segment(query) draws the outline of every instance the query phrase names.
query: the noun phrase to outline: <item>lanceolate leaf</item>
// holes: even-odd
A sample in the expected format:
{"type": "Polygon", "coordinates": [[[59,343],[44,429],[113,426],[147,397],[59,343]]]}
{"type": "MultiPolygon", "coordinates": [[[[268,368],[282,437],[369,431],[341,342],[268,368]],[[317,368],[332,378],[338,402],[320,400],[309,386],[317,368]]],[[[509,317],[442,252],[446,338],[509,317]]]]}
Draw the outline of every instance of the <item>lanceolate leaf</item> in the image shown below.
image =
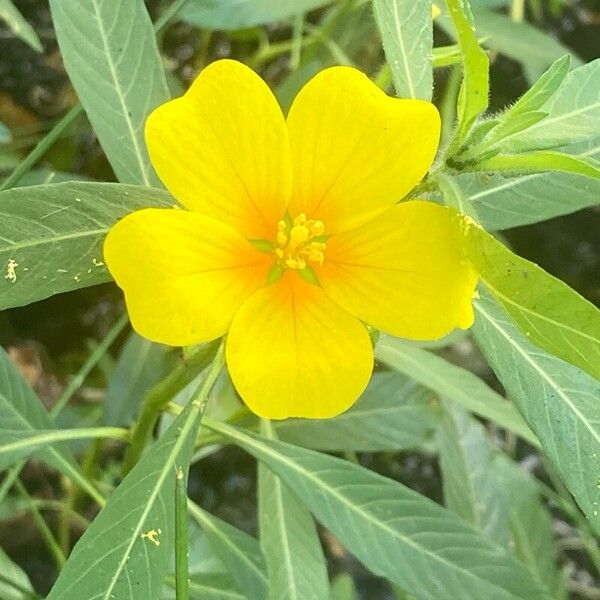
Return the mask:
{"type": "MultiPolygon", "coordinates": [[[[258,506],[260,530],[260,542],[269,575],[269,600],[302,600],[310,598],[326,599],[329,591],[329,584],[325,560],[314,521],[308,509],[290,488],[263,464],[258,463],[258,506]]],[[[271,423],[265,423],[262,428],[268,438],[275,435],[271,423]]]]}
{"type": "Polygon", "coordinates": [[[204,28],[230,30],[241,29],[282,20],[320,7],[329,4],[332,0],[261,0],[189,0],[182,13],[185,20],[194,25],[204,28]]]}
{"type": "MultiPolygon", "coordinates": [[[[0,423],[3,429],[13,431],[13,438],[18,437],[22,439],[35,435],[39,430],[53,430],[55,426],[37,396],[31,389],[5,351],[0,347],[0,423]]],[[[48,445],[34,453],[38,457],[76,481],[93,497],[97,499],[99,495],[95,492],[94,488],[85,482],[78,469],[74,459],[68,449],[62,445],[48,445]]],[[[26,451],[14,453],[11,460],[3,465],[9,464],[17,459],[31,454],[38,446],[34,446],[26,451]]]]}
{"type": "Polygon", "coordinates": [[[575,142],[589,140],[600,136],[600,92],[596,83],[600,74],[600,58],[568,73],[558,92],[538,109],[548,114],[548,118],[522,132],[503,140],[502,149],[512,152],[528,150],[543,149],[575,142]]]}
{"type": "Polygon", "coordinates": [[[309,448],[331,451],[375,451],[419,448],[430,438],[439,422],[440,413],[437,399],[429,389],[396,372],[375,372],[368,387],[351,409],[334,418],[325,420],[303,419],[288,419],[273,423],[281,440],[309,448]]]}
{"type": "MultiPolygon", "coordinates": [[[[487,230],[498,230],[536,222],[573,212],[600,203],[600,181],[587,177],[567,173],[546,172],[526,175],[479,173],[466,173],[458,175],[455,179],[466,197],[475,207],[480,222],[487,230]]],[[[566,147],[564,151],[581,158],[600,160],[600,135],[589,142],[566,147]]]]}
{"type": "Polygon", "coordinates": [[[143,132],[145,120],[153,108],[170,98],[165,76],[152,25],[143,0],[67,0],[50,0],[50,6],[58,41],[66,69],[97,136],[120,182],[145,185],[160,184],[150,165],[145,146],[143,132]]]}
{"type": "Polygon", "coordinates": [[[213,550],[225,566],[232,577],[237,583],[239,588],[249,598],[267,598],[268,582],[264,561],[260,549],[259,542],[251,536],[205,511],[189,501],[188,505],[190,513],[203,530],[213,550]]]}
{"type": "Polygon", "coordinates": [[[534,445],[540,445],[513,405],[491,389],[485,382],[469,371],[456,366],[435,355],[412,344],[383,334],[376,348],[376,358],[390,367],[402,372],[438,393],[440,397],[446,397],[456,402],[465,408],[519,435],[534,445]]]}
{"type": "Polygon", "coordinates": [[[534,478],[504,455],[499,455],[493,466],[493,476],[501,480],[503,487],[510,498],[510,515],[512,538],[516,554],[548,589],[553,591],[554,598],[565,598],[563,579],[557,568],[557,551],[552,519],[548,511],[543,504],[534,478]]]}
{"type": "Polygon", "coordinates": [[[519,408],[528,424],[537,435],[549,459],[555,464],[563,480],[596,530],[600,533],[600,491],[598,487],[598,458],[600,454],[600,382],[584,372],[535,346],[519,330],[498,304],[486,293],[476,302],[477,316],[474,331],[478,344],[498,377],[519,408]]]}
{"type": "Polygon", "coordinates": [[[0,193],[0,310],[33,302],[55,294],[105,282],[109,276],[103,261],[102,243],[110,227],[120,218],[134,210],[150,206],[165,207],[174,205],[171,196],[163,190],[106,183],[71,182],[12,189],[0,193]]]}
{"type": "Polygon", "coordinates": [[[499,546],[489,541],[472,526],[453,513],[399,483],[376,474],[362,467],[337,458],[243,432],[211,420],[207,425],[229,437],[263,462],[286,483],[311,510],[317,519],[326,527],[374,573],[387,578],[418,598],[426,600],[452,600],[468,598],[541,600],[547,596],[521,563],[499,546]]]}
{"type": "Polygon", "coordinates": [[[509,500],[501,480],[492,468],[498,452],[491,443],[483,426],[460,406],[450,402],[444,402],[444,414],[439,436],[439,454],[442,471],[445,505],[484,532],[489,538],[504,547],[508,547],[509,531],[509,500]]]}
{"type": "Polygon", "coordinates": [[[38,52],[42,52],[43,48],[40,40],[35,30],[27,21],[15,6],[11,0],[0,0],[0,20],[5,21],[14,34],[26,43],[32,48],[38,52]]]}
{"type": "Polygon", "coordinates": [[[472,225],[466,233],[469,256],[484,283],[528,337],[531,342],[551,353],[583,369],[600,380],[600,310],[563,282],[551,276],[535,264],[516,255],[483,229],[472,225]]]}
{"type": "Polygon", "coordinates": [[[3,576],[0,580],[0,597],[4,600],[30,600],[35,596],[30,582],[25,572],[10,559],[0,547],[0,572],[3,576]]]}
{"type": "Polygon", "coordinates": [[[80,539],[46,600],[71,600],[75,598],[102,600],[144,600],[160,597],[173,550],[175,521],[174,517],[175,481],[177,468],[187,471],[200,419],[199,404],[193,400],[173,423],[168,430],[143,457],[115,490],[105,507],[80,539]]]}
{"type": "Polygon", "coordinates": [[[374,0],[373,4],[376,20],[380,30],[387,61],[391,69],[397,95],[404,98],[432,99],[433,75],[431,59],[431,50],[433,41],[431,7],[428,2],[406,2],[402,0],[374,0]]]}

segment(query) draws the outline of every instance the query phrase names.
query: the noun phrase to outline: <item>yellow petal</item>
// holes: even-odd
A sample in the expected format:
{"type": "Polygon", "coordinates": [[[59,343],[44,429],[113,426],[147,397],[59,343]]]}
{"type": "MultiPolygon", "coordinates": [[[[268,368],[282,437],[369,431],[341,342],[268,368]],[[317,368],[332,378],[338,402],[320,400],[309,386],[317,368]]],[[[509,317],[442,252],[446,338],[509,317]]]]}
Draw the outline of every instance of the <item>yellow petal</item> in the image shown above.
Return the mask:
{"type": "Polygon", "coordinates": [[[437,109],[430,102],[390,98],[358,70],[347,67],[333,67],[320,72],[300,91],[291,108],[288,119],[294,174],[294,187],[290,210],[291,215],[304,213],[310,218],[323,220],[327,234],[349,230],[373,218],[394,203],[400,200],[423,178],[433,161],[439,141],[440,121],[437,109]]]}
{"type": "Polygon", "coordinates": [[[234,318],[227,340],[226,357],[230,373],[236,388],[250,409],[261,417],[276,419],[291,417],[326,418],[335,416],[351,406],[367,385],[373,366],[373,353],[368,333],[362,324],[327,298],[319,287],[305,282],[295,273],[288,272],[279,282],[262,289],[248,299],[234,318]]]}
{"type": "Polygon", "coordinates": [[[477,278],[476,273],[466,259],[456,215],[452,210],[430,202],[412,201],[394,206],[377,218],[354,231],[331,237],[328,242],[324,265],[315,269],[325,293],[353,315],[381,330],[401,337],[424,340],[438,339],[456,327],[469,328],[473,322],[472,300],[477,278]]]}
{"type": "Polygon", "coordinates": [[[145,209],[128,215],[113,227],[105,240],[104,253],[107,266],[117,283],[124,291],[127,306],[134,329],[143,336],[157,342],[175,346],[189,345],[217,338],[226,332],[235,312],[247,297],[264,285],[271,259],[253,248],[243,237],[230,227],[196,213],[174,209],[145,209]]]}
{"type": "Polygon", "coordinates": [[[149,117],[146,124],[146,140],[151,160],[160,178],[172,194],[186,207],[228,224],[250,239],[266,239],[272,237],[288,203],[291,187],[291,173],[289,143],[285,121],[278,103],[264,81],[249,68],[236,61],[220,60],[205,68],[184,96],[158,107],[149,117]]]}

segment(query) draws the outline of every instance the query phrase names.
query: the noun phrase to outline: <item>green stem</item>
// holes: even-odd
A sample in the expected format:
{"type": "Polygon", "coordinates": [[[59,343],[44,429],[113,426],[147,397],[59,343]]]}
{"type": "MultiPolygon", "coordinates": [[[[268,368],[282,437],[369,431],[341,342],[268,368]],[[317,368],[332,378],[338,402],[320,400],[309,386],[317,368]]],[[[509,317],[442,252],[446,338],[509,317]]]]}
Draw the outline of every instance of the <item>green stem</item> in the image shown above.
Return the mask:
{"type": "Polygon", "coordinates": [[[188,542],[189,538],[188,533],[187,498],[186,490],[187,486],[186,475],[183,469],[179,468],[176,474],[176,487],[175,518],[176,522],[175,527],[176,538],[175,543],[175,554],[176,596],[177,600],[189,600],[189,576],[188,553],[188,542]]]}
{"type": "Polygon", "coordinates": [[[52,532],[46,523],[34,501],[21,481],[17,479],[14,484],[17,490],[25,500],[36,524],[50,552],[54,559],[58,569],[60,572],[66,561],[65,556],[62,551],[52,532]]]}
{"type": "Polygon", "coordinates": [[[134,424],[131,434],[131,442],[126,454],[121,475],[125,476],[138,461],[151,436],[159,415],[175,395],[195,378],[210,362],[214,355],[215,343],[201,346],[188,360],[181,363],[164,379],[148,392],[142,405],[137,422],[134,424]]]}
{"type": "Polygon", "coordinates": [[[9,176],[4,180],[0,186],[1,191],[14,187],[21,179],[44,155],[54,143],[80,114],[84,111],[81,105],[76,105],[69,110],[63,117],[50,131],[17,166],[9,176]]]}
{"type": "Polygon", "coordinates": [[[189,0],[175,0],[171,5],[171,6],[164,11],[157,20],[154,25],[154,29],[157,33],[164,29],[183,7],[189,0]]]}

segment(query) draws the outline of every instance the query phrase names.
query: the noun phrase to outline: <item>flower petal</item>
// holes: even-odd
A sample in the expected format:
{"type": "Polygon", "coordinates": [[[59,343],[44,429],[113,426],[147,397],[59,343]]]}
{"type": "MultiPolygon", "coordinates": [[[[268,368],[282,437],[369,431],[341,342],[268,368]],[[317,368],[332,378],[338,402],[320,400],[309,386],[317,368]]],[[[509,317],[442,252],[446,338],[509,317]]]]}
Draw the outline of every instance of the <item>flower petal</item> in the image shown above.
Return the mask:
{"type": "Polygon", "coordinates": [[[349,230],[371,219],[402,198],[423,178],[434,159],[439,140],[440,128],[439,113],[433,104],[424,101],[390,98],[358,70],[348,67],[333,67],[322,71],[304,86],[296,98],[290,110],[288,121],[294,173],[294,188],[290,209],[292,216],[304,212],[310,218],[323,220],[328,234],[349,230]]]}
{"type": "Polygon", "coordinates": [[[264,285],[271,259],[255,249],[239,234],[229,227],[199,214],[177,209],[145,209],[128,215],[113,227],[105,240],[104,254],[107,265],[116,282],[124,291],[127,306],[134,329],[143,336],[157,342],[175,346],[189,345],[217,338],[226,332],[234,314],[247,297],[264,285]]]}
{"type": "Polygon", "coordinates": [[[473,322],[472,300],[477,279],[477,275],[466,258],[456,215],[452,210],[430,202],[412,201],[396,205],[374,220],[353,231],[330,238],[327,245],[325,263],[316,270],[322,287],[328,296],[352,314],[376,328],[400,337],[425,340],[440,338],[456,327],[469,328],[473,322]]]}
{"type": "Polygon", "coordinates": [[[279,282],[262,289],[248,299],[234,318],[227,341],[226,356],[229,369],[234,385],[250,409],[261,417],[279,419],[290,417],[323,418],[334,417],[350,407],[367,385],[373,366],[373,351],[367,331],[362,324],[327,298],[319,287],[305,282],[294,273],[287,273],[279,282]]]}
{"type": "Polygon", "coordinates": [[[228,224],[250,239],[268,239],[274,236],[277,223],[284,213],[291,193],[291,170],[289,144],[285,120],[276,99],[264,81],[249,68],[236,61],[220,59],[203,70],[184,96],[162,105],[151,114],[146,123],[146,140],[152,163],[162,181],[175,197],[187,208],[228,224]]]}

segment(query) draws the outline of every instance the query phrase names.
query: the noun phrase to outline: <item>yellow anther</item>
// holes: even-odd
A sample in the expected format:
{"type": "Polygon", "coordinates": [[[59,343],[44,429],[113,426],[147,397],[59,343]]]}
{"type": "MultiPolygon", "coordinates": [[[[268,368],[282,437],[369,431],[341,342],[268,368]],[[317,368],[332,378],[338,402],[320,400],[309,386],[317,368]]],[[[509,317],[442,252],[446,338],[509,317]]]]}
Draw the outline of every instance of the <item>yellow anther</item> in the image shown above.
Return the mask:
{"type": "Polygon", "coordinates": [[[285,221],[279,221],[276,236],[276,246],[273,251],[280,266],[291,269],[304,269],[307,265],[307,261],[321,265],[325,257],[326,243],[312,240],[323,235],[325,230],[323,222],[319,220],[308,220],[304,212],[295,218],[289,226],[285,221]]]}

